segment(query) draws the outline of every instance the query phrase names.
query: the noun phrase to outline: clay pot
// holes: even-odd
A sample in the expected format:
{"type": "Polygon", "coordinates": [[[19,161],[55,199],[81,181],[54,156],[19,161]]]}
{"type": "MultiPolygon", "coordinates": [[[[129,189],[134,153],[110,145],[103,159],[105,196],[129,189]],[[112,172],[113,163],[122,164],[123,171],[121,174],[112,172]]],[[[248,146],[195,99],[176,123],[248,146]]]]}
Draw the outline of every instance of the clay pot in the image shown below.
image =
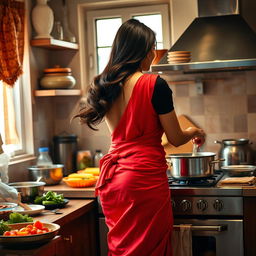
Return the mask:
{"type": "Polygon", "coordinates": [[[74,77],[72,76],[70,68],[60,68],[59,66],[55,66],[54,68],[45,69],[44,71],[44,75],[40,81],[40,84],[42,88],[49,89],[70,89],[74,87],[76,83],[76,81],[74,77]]]}

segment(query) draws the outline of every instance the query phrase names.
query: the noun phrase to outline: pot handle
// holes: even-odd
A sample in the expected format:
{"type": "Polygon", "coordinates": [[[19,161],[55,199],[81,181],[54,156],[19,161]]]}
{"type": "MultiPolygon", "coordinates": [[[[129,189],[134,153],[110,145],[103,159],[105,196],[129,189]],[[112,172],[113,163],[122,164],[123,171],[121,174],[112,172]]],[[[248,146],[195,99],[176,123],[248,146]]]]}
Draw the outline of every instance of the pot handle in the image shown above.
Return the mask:
{"type": "Polygon", "coordinates": [[[225,161],[225,159],[221,158],[222,159],[217,159],[212,161],[208,164],[213,165],[216,163],[219,163],[225,161]]]}
{"type": "Polygon", "coordinates": [[[222,142],[217,140],[215,140],[214,143],[217,144],[222,144],[222,142]]]}

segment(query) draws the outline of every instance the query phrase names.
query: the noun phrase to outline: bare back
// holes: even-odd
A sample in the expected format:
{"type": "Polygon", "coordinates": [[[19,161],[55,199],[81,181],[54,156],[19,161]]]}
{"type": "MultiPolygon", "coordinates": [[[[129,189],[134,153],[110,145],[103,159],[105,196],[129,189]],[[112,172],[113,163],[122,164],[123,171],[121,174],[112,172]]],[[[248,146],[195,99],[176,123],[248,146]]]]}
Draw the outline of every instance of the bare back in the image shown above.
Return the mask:
{"type": "Polygon", "coordinates": [[[110,110],[107,112],[105,120],[109,129],[112,134],[113,132],[117,126],[124,112],[131,97],[133,90],[134,87],[138,80],[143,74],[140,72],[135,72],[134,74],[127,79],[122,88],[122,91],[120,95],[113,104],[110,110]]]}

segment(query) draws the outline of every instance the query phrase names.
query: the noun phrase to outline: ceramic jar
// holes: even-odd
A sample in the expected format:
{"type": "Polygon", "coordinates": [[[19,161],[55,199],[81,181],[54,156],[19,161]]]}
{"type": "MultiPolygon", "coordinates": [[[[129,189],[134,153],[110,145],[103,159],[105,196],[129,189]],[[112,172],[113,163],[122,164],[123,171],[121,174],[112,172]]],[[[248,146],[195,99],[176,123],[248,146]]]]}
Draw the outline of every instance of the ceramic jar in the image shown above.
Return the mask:
{"type": "Polygon", "coordinates": [[[52,38],[50,34],[52,30],[53,27],[54,17],[52,9],[47,5],[47,0],[37,0],[37,3],[35,7],[33,8],[32,13],[32,23],[36,33],[38,34],[34,37],[37,39],[42,38],[52,38]]]}
{"type": "Polygon", "coordinates": [[[41,78],[40,83],[41,87],[45,89],[70,89],[74,87],[76,83],[76,81],[74,77],[72,76],[70,68],[61,68],[58,66],[53,67],[55,68],[44,69],[44,76],[41,78]]]}

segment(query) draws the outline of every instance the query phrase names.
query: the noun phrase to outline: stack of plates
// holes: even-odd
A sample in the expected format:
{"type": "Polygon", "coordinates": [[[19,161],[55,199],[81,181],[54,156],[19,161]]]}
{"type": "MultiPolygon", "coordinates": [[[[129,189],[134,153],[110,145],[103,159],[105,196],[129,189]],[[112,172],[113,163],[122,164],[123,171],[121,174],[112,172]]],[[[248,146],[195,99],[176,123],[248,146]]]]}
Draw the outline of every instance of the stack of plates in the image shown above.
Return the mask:
{"type": "Polygon", "coordinates": [[[168,52],[167,59],[169,64],[176,63],[183,63],[190,62],[191,58],[191,54],[190,51],[170,51],[172,52],[168,52]]]}

